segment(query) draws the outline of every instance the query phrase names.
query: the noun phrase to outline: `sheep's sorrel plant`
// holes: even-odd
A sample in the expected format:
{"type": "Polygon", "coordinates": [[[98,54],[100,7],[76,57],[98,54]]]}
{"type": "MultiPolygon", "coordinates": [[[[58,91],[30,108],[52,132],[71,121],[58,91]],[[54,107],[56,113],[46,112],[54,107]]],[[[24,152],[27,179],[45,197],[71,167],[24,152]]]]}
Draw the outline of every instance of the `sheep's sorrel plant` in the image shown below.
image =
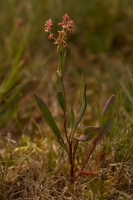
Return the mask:
{"type": "Polygon", "coordinates": [[[105,135],[105,134],[109,132],[112,126],[113,122],[113,110],[115,98],[115,95],[112,95],[105,105],[102,114],[100,124],[99,126],[89,126],[85,127],[83,133],[80,137],[76,138],[75,136],[75,132],[85,112],[87,104],[86,93],[86,83],[83,90],[82,102],[80,111],[79,115],[76,119],[73,109],[71,107],[71,129],[67,128],[68,121],[66,96],[64,80],[64,65],[66,57],[66,48],[67,44],[66,42],[68,34],[75,32],[72,25],[73,21],[69,19],[69,15],[65,14],[62,21],[57,25],[61,26],[62,30],[58,31],[59,35],[58,38],[51,32],[53,25],[51,19],[46,22],[44,30],[50,33],[48,37],[50,39],[54,39],[54,44],[56,45],[59,56],[58,70],[58,74],[62,88],[62,91],[57,92],[57,98],[59,105],[63,111],[64,119],[64,125],[63,123],[64,130],[62,134],[56,123],[49,109],[43,100],[36,95],[35,96],[38,105],[43,115],[45,121],[57,138],[57,140],[60,145],[67,153],[70,165],[70,184],[74,184],[75,180],[81,175],[86,174],[97,174],[100,172],[89,172],[85,170],[85,168],[96,146],[101,140],[105,135]],[[92,146],[81,168],[78,172],[75,172],[75,161],[77,150],[78,150],[79,142],[85,142],[88,141],[92,141],[92,146]]]}

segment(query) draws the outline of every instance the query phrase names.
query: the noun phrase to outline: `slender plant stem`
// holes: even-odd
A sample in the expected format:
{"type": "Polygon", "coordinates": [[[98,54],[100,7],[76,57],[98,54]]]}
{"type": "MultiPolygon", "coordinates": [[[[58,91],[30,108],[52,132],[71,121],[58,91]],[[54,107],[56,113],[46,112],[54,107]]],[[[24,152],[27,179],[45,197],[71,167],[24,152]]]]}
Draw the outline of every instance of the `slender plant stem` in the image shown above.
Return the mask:
{"type": "Polygon", "coordinates": [[[73,184],[74,174],[74,169],[73,156],[72,147],[72,143],[69,144],[70,150],[69,158],[70,160],[70,184],[73,184]]]}
{"type": "Polygon", "coordinates": [[[64,99],[65,101],[65,107],[64,120],[64,128],[65,134],[68,144],[70,143],[69,140],[67,132],[66,124],[67,122],[67,113],[66,100],[66,95],[65,91],[64,82],[62,75],[60,76],[62,85],[64,99]]]}
{"type": "Polygon", "coordinates": [[[69,155],[70,171],[70,183],[73,183],[74,173],[73,157],[73,147],[72,140],[71,142],[68,136],[66,125],[67,125],[67,112],[66,99],[66,95],[64,81],[63,77],[62,72],[60,69],[65,68],[61,66],[62,64],[62,62],[59,62],[59,75],[61,80],[62,88],[63,95],[64,97],[65,105],[64,120],[64,130],[66,139],[69,146],[69,155]]]}
{"type": "Polygon", "coordinates": [[[71,143],[76,129],[78,127],[75,126],[72,130],[72,131],[69,138],[71,141],[71,143]]]}
{"type": "MultiPolygon", "coordinates": [[[[75,161],[75,158],[78,147],[79,141],[77,139],[74,147],[73,156],[73,163],[75,161]]],[[[73,165],[74,165],[75,164],[73,164],[73,165]]]]}
{"type": "Polygon", "coordinates": [[[65,89],[63,76],[61,75],[60,77],[61,79],[63,92],[65,103],[65,107],[66,105],[66,94],[65,89]]]}

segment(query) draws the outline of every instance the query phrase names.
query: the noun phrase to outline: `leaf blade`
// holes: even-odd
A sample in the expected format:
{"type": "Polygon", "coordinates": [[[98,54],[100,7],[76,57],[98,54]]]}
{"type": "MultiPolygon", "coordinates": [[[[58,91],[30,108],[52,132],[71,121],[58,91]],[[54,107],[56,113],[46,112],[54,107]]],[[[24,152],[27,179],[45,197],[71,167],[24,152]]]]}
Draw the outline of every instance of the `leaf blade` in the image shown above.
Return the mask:
{"type": "Polygon", "coordinates": [[[108,119],[108,118],[112,118],[111,114],[112,116],[112,114],[115,101],[115,95],[116,94],[112,95],[106,103],[104,107],[102,112],[102,116],[100,124],[101,127],[103,127],[106,123],[108,119]]]}
{"type": "Polygon", "coordinates": [[[106,134],[111,130],[114,120],[115,119],[108,119],[104,126],[98,135],[94,140],[93,143],[99,143],[106,134]]]}
{"type": "Polygon", "coordinates": [[[75,116],[73,108],[71,108],[71,125],[72,129],[73,129],[75,121],[75,116]]]}
{"type": "Polygon", "coordinates": [[[57,92],[57,97],[59,105],[63,111],[65,115],[66,109],[66,105],[64,97],[62,92],[57,92]]]}
{"type": "Polygon", "coordinates": [[[61,134],[59,129],[55,122],[55,121],[50,111],[44,101],[35,94],[36,95],[34,95],[38,105],[43,115],[43,117],[45,121],[50,128],[53,132],[58,138],[61,138],[61,134]]]}
{"type": "Polygon", "coordinates": [[[76,128],[80,122],[85,112],[87,104],[86,93],[86,86],[87,88],[86,83],[84,87],[83,94],[82,103],[79,116],[75,124],[74,129],[76,129],[76,128]]]}
{"type": "Polygon", "coordinates": [[[102,129],[98,135],[94,140],[93,143],[97,143],[101,141],[104,136],[111,130],[114,120],[113,112],[114,108],[115,99],[115,95],[116,94],[112,95],[106,103],[103,109],[101,121],[100,126],[101,124],[102,129]]]}
{"type": "Polygon", "coordinates": [[[82,142],[86,142],[93,139],[95,136],[96,138],[96,136],[100,130],[102,128],[99,126],[88,126],[86,127],[85,127],[84,131],[84,135],[82,135],[78,138],[74,138],[77,140],[82,142]]]}

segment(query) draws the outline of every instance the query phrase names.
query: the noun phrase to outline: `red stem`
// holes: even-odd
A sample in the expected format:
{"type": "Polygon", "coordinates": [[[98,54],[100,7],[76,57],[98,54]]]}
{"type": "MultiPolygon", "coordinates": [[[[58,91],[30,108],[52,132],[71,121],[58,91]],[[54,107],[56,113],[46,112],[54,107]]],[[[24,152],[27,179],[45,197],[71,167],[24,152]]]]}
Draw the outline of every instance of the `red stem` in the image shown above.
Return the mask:
{"type": "Polygon", "coordinates": [[[97,142],[95,143],[93,143],[93,145],[89,152],[89,153],[86,159],[81,168],[81,169],[77,174],[72,181],[71,185],[72,184],[73,184],[78,177],[82,174],[81,171],[83,171],[83,170],[88,162],[92,153],[94,150],[97,144],[97,142]]]}
{"type": "Polygon", "coordinates": [[[90,158],[90,157],[96,146],[96,144],[95,142],[90,150],[88,155],[81,168],[81,171],[84,169],[90,158]]]}

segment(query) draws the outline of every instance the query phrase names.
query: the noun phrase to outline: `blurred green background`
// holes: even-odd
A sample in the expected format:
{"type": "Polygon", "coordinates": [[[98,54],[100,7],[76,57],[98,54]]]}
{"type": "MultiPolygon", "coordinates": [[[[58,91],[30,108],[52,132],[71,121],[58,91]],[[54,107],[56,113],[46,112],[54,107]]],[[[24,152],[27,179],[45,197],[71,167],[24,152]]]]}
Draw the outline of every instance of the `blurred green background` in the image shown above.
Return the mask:
{"type": "Polygon", "coordinates": [[[43,31],[46,20],[52,19],[54,25],[53,32],[56,33],[60,27],[56,24],[61,21],[64,14],[67,13],[74,22],[75,33],[69,37],[67,50],[68,54],[66,65],[65,79],[67,90],[68,102],[76,104],[79,94],[79,87],[81,84],[81,77],[83,77],[88,86],[87,91],[88,100],[91,106],[89,108],[90,114],[87,113],[88,120],[93,120],[93,117],[97,114],[96,110],[100,105],[101,107],[111,94],[116,93],[121,93],[126,100],[125,106],[128,112],[130,112],[130,108],[133,102],[133,71],[132,67],[133,57],[133,1],[129,0],[88,0],[77,1],[75,0],[33,0],[25,1],[11,0],[1,1],[0,12],[0,101],[0,128],[2,133],[10,132],[14,135],[20,135],[23,133],[29,134],[33,132],[34,128],[32,121],[34,120],[38,123],[44,122],[38,109],[34,97],[35,92],[47,101],[56,116],[58,112],[57,102],[55,100],[56,92],[59,88],[56,71],[57,71],[58,57],[55,46],[47,39],[48,35],[43,31]]]}

